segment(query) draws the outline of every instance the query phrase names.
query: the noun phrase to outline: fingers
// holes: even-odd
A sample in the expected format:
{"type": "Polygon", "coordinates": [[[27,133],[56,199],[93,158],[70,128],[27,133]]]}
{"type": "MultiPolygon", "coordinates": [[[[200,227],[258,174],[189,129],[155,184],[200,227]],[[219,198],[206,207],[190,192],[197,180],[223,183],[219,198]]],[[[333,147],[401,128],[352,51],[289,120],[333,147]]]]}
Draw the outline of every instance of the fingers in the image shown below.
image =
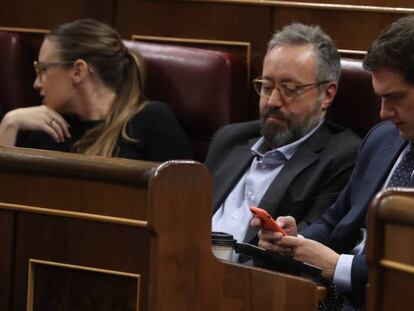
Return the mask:
{"type": "Polygon", "coordinates": [[[280,253],[286,255],[292,255],[292,252],[296,246],[296,242],[293,242],[297,240],[296,236],[297,234],[296,222],[294,218],[290,216],[282,216],[277,218],[277,223],[284,229],[285,229],[290,236],[284,237],[281,233],[263,228],[261,219],[257,217],[254,217],[251,222],[251,226],[256,227],[260,227],[261,229],[258,234],[259,238],[258,245],[263,248],[280,253]]]}
{"type": "Polygon", "coordinates": [[[290,216],[281,216],[276,219],[276,220],[279,225],[284,228],[293,227],[291,226],[296,226],[296,222],[294,218],[290,216]]]}
{"type": "MultiPolygon", "coordinates": [[[[282,228],[292,235],[296,236],[296,222],[294,218],[290,216],[281,216],[276,219],[277,224],[282,228]]],[[[253,227],[258,228],[264,226],[262,221],[259,217],[255,217],[251,220],[250,225],[253,227]]]]}
{"type": "Polygon", "coordinates": [[[291,247],[284,247],[279,245],[279,242],[284,239],[282,234],[281,233],[269,230],[268,230],[263,229],[258,232],[259,240],[258,245],[263,248],[283,254],[290,255],[291,251],[291,247]]]}
{"type": "Polygon", "coordinates": [[[46,133],[50,136],[57,142],[59,143],[64,141],[59,135],[57,131],[55,130],[51,124],[50,120],[49,122],[44,122],[44,125],[42,126],[40,126],[40,130],[44,131],[46,133]]]}
{"type": "Polygon", "coordinates": [[[70,132],[69,130],[70,126],[62,116],[58,113],[52,110],[52,113],[51,118],[53,122],[51,123],[54,125],[58,125],[62,133],[62,136],[69,138],[71,137],[70,132]]]}
{"type": "Polygon", "coordinates": [[[283,236],[281,233],[271,230],[267,230],[263,228],[258,233],[260,239],[261,239],[274,242],[276,241],[277,242],[281,240],[283,236]]]}
{"type": "Polygon", "coordinates": [[[281,239],[277,242],[278,246],[283,247],[294,248],[298,246],[301,242],[302,239],[295,237],[287,236],[282,239],[281,239]]]}
{"type": "Polygon", "coordinates": [[[257,228],[261,227],[261,219],[257,217],[255,217],[251,220],[250,224],[252,227],[257,228]]]}
{"type": "Polygon", "coordinates": [[[28,107],[16,109],[9,113],[11,122],[17,131],[23,130],[34,131],[40,130],[45,132],[53,138],[57,142],[63,142],[66,138],[70,138],[69,125],[61,115],[55,111],[44,105],[40,105],[42,106],[28,107]]]}
{"type": "Polygon", "coordinates": [[[297,228],[295,219],[291,216],[281,216],[277,218],[276,221],[285,231],[288,235],[292,236],[296,236],[297,234],[297,228]]]}
{"type": "Polygon", "coordinates": [[[273,241],[267,240],[259,240],[258,245],[258,246],[271,251],[276,252],[283,255],[291,255],[292,251],[292,249],[287,247],[281,247],[273,241]]]}
{"type": "Polygon", "coordinates": [[[43,120],[47,127],[43,127],[43,130],[47,132],[56,142],[60,143],[65,141],[65,138],[70,138],[71,136],[69,130],[69,125],[66,121],[60,114],[46,106],[41,106],[44,110],[43,120]]]}
{"type": "Polygon", "coordinates": [[[51,119],[46,121],[47,126],[50,128],[53,133],[53,138],[54,138],[56,142],[62,142],[64,141],[64,137],[63,132],[61,128],[58,124],[54,119],[51,119]]]}
{"type": "Polygon", "coordinates": [[[65,120],[59,115],[55,120],[55,118],[51,118],[44,123],[55,133],[51,136],[58,142],[64,142],[65,138],[69,138],[70,136],[69,130],[68,128],[69,126],[65,120]]]}
{"type": "Polygon", "coordinates": [[[259,235],[259,240],[258,245],[263,248],[270,250],[287,255],[292,255],[295,251],[295,249],[299,246],[303,239],[295,237],[289,236],[284,236],[280,233],[267,230],[261,230],[258,235],[259,235]]]}
{"type": "Polygon", "coordinates": [[[258,243],[258,246],[268,250],[277,251],[278,251],[279,247],[276,245],[270,240],[264,240],[260,239],[258,243]]]}
{"type": "Polygon", "coordinates": [[[287,236],[277,243],[278,246],[283,248],[287,248],[291,250],[291,255],[294,259],[302,261],[308,261],[309,259],[310,253],[311,253],[309,249],[310,245],[311,244],[308,244],[314,242],[311,240],[306,239],[302,237],[297,237],[287,236]]]}

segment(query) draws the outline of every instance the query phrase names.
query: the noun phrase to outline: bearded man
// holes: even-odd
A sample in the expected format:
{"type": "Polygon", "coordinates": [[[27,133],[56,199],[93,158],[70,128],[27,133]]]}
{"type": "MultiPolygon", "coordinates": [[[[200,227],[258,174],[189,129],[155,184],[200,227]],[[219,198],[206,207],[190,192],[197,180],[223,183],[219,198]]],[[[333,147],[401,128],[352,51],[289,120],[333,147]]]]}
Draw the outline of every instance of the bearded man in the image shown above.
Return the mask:
{"type": "Polygon", "coordinates": [[[275,218],[282,215],[292,215],[301,229],[313,222],[335,201],[338,194],[346,184],[353,168],[360,140],[353,132],[325,120],[326,111],[336,95],[340,71],[340,58],[332,39],[317,26],[311,26],[295,23],[285,27],[279,32],[275,33],[269,43],[263,66],[262,76],[252,81],[260,98],[260,120],[228,125],[217,131],[212,140],[205,164],[213,175],[214,181],[214,200],[212,224],[212,230],[232,234],[238,242],[246,242],[255,243],[258,229],[249,226],[252,215],[248,207],[257,206],[266,210],[275,218]]]}

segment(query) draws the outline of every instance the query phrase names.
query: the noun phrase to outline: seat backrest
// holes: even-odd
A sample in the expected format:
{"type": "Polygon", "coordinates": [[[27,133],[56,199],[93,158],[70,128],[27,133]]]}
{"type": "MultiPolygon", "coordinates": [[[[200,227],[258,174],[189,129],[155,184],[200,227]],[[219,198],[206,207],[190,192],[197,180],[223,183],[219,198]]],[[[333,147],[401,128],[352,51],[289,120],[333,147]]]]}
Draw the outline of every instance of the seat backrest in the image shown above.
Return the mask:
{"type": "Polygon", "coordinates": [[[353,130],[362,137],[368,132],[371,127],[380,121],[379,113],[380,107],[380,99],[375,93],[372,86],[370,73],[363,68],[361,60],[341,58],[341,77],[339,83],[338,92],[328,112],[328,119],[337,123],[345,126],[353,130]]]}
{"type": "Polygon", "coordinates": [[[208,148],[209,141],[214,132],[220,127],[229,123],[245,121],[249,119],[249,104],[247,78],[247,65],[243,59],[230,53],[189,47],[131,41],[124,41],[128,48],[139,52],[144,58],[147,68],[147,82],[146,93],[150,99],[165,101],[172,107],[177,117],[192,141],[197,161],[203,161],[208,148]]]}
{"type": "Polygon", "coordinates": [[[226,261],[217,260],[211,250],[211,224],[212,178],[205,166],[191,161],[175,161],[167,165],[133,160],[89,156],[41,150],[0,147],[0,302],[1,310],[124,310],[129,311],[194,310],[199,311],[222,310],[230,311],[245,310],[317,310],[318,298],[322,296],[315,283],[310,280],[226,261]]]}
{"type": "Polygon", "coordinates": [[[34,105],[39,103],[39,98],[37,93],[32,87],[35,77],[35,73],[33,67],[33,62],[36,58],[36,52],[34,47],[24,38],[20,34],[5,32],[0,32],[0,104],[5,112],[20,107],[34,105]]]}
{"type": "Polygon", "coordinates": [[[367,306],[366,310],[372,311],[383,310],[411,310],[414,303],[414,295],[412,294],[414,289],[414,244],[412,243],[414,234],[414,188],[387,188],[377,194],[369,207],[367,226],[368,231],[365,252],[368,265],[369,277],[369,281],[367,301],[367,306]]]}

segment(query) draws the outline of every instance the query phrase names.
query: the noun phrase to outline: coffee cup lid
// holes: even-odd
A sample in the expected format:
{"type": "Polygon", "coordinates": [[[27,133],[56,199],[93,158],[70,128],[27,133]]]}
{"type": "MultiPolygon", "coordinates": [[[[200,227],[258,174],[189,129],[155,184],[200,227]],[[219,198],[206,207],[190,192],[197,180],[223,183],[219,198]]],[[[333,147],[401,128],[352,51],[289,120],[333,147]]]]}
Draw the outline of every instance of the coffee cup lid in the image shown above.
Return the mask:
{"type": "Polygon", "coordinates": [[[212,232],[211,235],[212,242],[213,244],[228,245],[235,245],[236,241],[231,234],[226,233],[222,232],[212,232]]]}

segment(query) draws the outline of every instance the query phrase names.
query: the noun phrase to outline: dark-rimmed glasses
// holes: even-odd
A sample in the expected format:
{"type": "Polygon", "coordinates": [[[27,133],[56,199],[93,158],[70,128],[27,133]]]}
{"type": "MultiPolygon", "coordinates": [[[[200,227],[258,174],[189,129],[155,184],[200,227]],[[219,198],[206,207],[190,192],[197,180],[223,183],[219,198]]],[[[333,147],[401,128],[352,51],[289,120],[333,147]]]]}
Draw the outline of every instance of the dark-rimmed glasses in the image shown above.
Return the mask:
{"type": "Polygon", "coordinates": [[[298,96],[306,91],[319,86],[323,84],[332,82],[328,80],[314,83],[306,84],[299,84],[292,82],[288,82],[274,83],[268,80],[262,79],[260,76],[252,81],[256,92],[262,98],[269,99],[272,94],[274,89],[276,88],[282,98],[287,101],[290,101],[294,99],[298,96]]]}
{"type": "Polygon", "coordinates": [[[46,62],[42,62],[34,61],[34,68],[37,75],[38,76],[45,72],[48,69],[54,67],[69,65],[73,64],[73,62],[71,61],[52,62],[48,63],[46,62]]]}

